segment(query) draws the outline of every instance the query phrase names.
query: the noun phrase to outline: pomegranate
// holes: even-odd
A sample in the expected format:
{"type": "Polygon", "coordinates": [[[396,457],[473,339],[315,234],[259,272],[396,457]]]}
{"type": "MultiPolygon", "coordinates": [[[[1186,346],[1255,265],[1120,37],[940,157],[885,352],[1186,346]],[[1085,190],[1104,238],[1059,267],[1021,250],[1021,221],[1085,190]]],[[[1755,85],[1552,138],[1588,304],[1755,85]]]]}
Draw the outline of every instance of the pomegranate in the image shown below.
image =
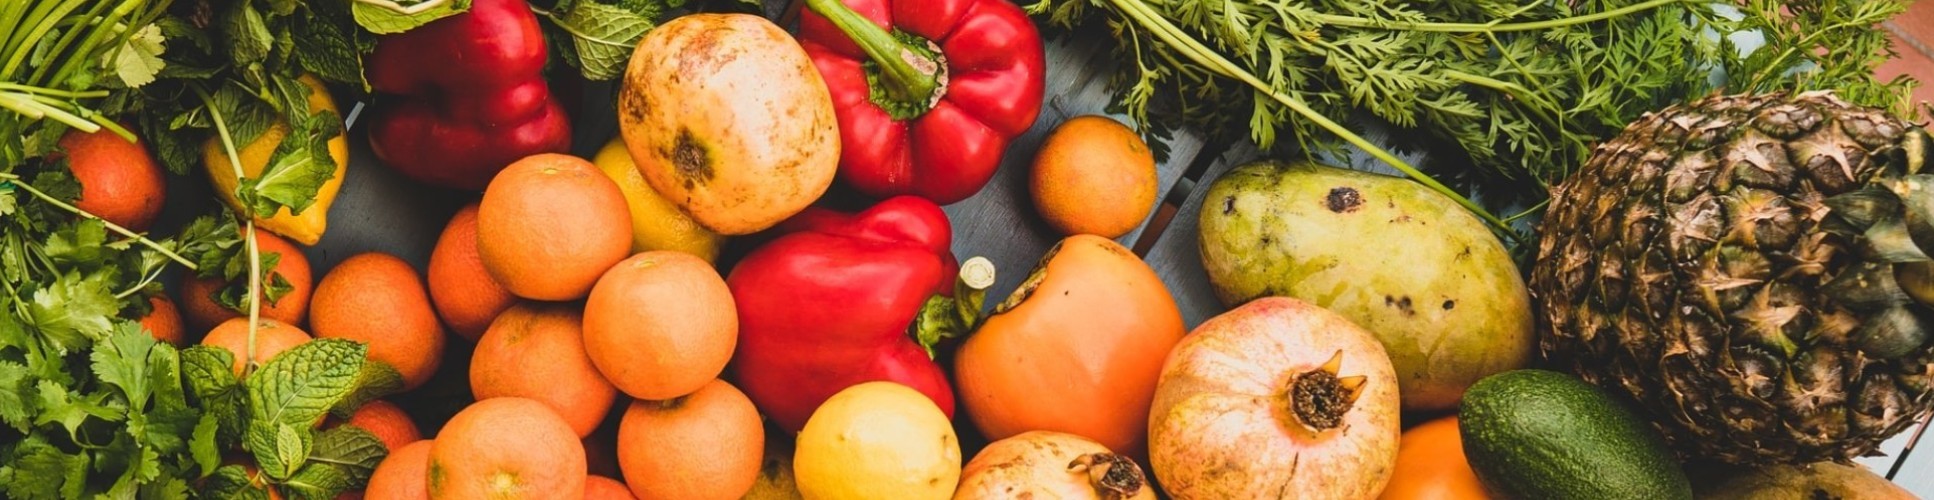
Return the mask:
{"type": "Polygon", "coordinates": [[[1336,313],[1296,299],[1272,297],[1255,300],[1201,324],[1170,353],[1159,379],[1149,422],[1150,465],[1164,490],[1177,500],[1239,498],[1374,499],[1388,483],[1397,455],[1400,432],[1400,404],[1396,377],[1387,353],[1373,335],[1336,313]]]}

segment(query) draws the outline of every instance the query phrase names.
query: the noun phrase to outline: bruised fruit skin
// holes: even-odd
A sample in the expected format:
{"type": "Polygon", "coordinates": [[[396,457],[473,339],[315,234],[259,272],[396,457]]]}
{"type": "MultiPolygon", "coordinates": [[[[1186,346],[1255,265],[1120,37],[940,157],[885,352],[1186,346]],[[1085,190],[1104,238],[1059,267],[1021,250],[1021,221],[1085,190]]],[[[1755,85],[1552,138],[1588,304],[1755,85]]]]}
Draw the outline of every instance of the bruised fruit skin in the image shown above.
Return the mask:
{"type": "Polygon", "coordinates": [[[456,414],[439,432],[430,453],[429,490],[431,499],[466,499],[499,498],[581,500],[584,495],[587,472],[583,446],[567,423],[543,403],[524,398],[500,397],[478,401],[456,414]]]}
{"type": "Polygon", "coordinates": [[[1048,431],[1029,431],[990,444],[965,465],[959,486],[953,498],[957,500],[989,500],[1014,498],[1017,492],[1028,492],[1036,496],[1070,500],[1155,500],[1155,487],[1148,482],[1141,468],[1133,460],[1114,453],[1092,440],[1075,435],[1048,431]]]}
{"type": "Polygon", "coordinates": [[[639,41],[627,68],[617,102],[620,132],[638,168],[652,188],[685,211],[704,228],[723,235],[743,235],[766,229],[806,208],[826,191],[836,174],[841,148],[830,92],[807,54],[787,32],[761,17],[741,14],[694,14],[680,17],[651,30],[639,41]]]}
{"type": "Polygon", "coordinates": [[[1149,428],[1150,464],[1164,491],[1177,500],[1239,498],[1368,499],[1378,494],[1390,479],[1399,448],[1399,396],[1394,372],[1377,338],[1340,315],[1292,298],[1269,297],[1258,299],[1204,322],[1179,344],[1167,359],[1154,399],[1149,428]]]}
{"type": "Polygon", "coordinates": [[[1480,221],[1449,199],[1407,179],[1304,163],[1289,164],[1265,162],[1235,168],[1211,184],[1201,216],[1199,248],[1211,284],[1224,305],[1232,307],[1261,296],[1287,296],[1307,301],[1340,314],[1378,336],[1397,371],[1405,410],[1429,411],[1453,408],[1465,390],[1483,376],[1526,366],[1534,345],[1529,296],[1522,277],[1502,245],[1480,221]]]}
{"type": "Polygon", "coordinates": [[[104,128],[92,133],[71,129],[60,138],[58,145],[65,153],[69,169],[81,186],[80,198],[73,203],[75,207],[111,223],[136,232],[145,231],[162,209],[165,198],[165,178],[161,167],[142,145],[128,140],[104,128]]]}

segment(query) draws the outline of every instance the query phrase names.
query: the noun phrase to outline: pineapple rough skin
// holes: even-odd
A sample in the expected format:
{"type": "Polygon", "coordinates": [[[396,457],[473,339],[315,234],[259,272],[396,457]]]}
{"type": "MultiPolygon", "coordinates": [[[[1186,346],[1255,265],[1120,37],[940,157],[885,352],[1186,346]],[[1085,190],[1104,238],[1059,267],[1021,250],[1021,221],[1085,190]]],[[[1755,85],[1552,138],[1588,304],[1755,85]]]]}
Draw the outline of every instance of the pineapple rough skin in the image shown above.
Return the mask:
{"type": "Polygon", "coordinates": [[[1934,200],[1923,189],[1934,177],[1914,176],[1928,160],[1928,133],[1876,109],[1856,107],[1822,91],[1795,95],[1716,96],[1646,115],[1597,148],[1582,169],[1555,189],[1530,287],[1544,320],[1539,347],[1549,361],[1640,405],[1682,457],[1746,465],[1839,461],[1869,454],[1886,438],[1907,428],[1934,404],[1934,346],[1927,341],[1934,311],[1902,291],[1893,274],[1912,263],[1881,250],[1880,226],[1926,228],[1934,200]]]}

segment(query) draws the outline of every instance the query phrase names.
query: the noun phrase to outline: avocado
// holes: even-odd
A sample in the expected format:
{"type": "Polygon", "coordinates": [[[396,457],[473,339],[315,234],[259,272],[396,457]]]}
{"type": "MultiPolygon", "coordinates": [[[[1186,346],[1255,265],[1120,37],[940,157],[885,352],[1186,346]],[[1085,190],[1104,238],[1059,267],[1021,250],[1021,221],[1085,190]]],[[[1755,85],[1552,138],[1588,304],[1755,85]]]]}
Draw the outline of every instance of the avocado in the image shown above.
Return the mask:
{"type": "Polygon", "coordinates": [[[1501,373],[1479,380],[1465,395],[1459,409],[1460,431],[1467,460],[1483,485],[1493,496],[1510,499],[1541,500],[1692,499],[1692,491],[1688,478],[1655,429],[1600,389],[1572,376],[1552,371],[1526,369],[1501,373]]]}

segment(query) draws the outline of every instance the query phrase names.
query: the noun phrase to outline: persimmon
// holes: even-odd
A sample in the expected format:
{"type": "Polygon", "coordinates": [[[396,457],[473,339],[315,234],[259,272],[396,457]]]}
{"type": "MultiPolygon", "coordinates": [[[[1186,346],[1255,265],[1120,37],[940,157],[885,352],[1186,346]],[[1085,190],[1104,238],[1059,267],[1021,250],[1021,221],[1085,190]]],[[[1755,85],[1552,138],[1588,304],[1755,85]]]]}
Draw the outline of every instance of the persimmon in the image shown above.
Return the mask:
{"type": "Polygon", "coordinates": [[[1144,448],[1149,410],[1158,377],[1167,354],[1186,332],[1179,309],[1162,281],[1147,264],[1118,242],[1093,235],[1076,235],[1063,240],[1042,259],[1042,264],[961,346],[955,362],[959,395],[969,417],[988,439],[999,440],[1032,430],[1056,431],[1088,438],[1127,456],[1140,456],[1144,448]]]}

